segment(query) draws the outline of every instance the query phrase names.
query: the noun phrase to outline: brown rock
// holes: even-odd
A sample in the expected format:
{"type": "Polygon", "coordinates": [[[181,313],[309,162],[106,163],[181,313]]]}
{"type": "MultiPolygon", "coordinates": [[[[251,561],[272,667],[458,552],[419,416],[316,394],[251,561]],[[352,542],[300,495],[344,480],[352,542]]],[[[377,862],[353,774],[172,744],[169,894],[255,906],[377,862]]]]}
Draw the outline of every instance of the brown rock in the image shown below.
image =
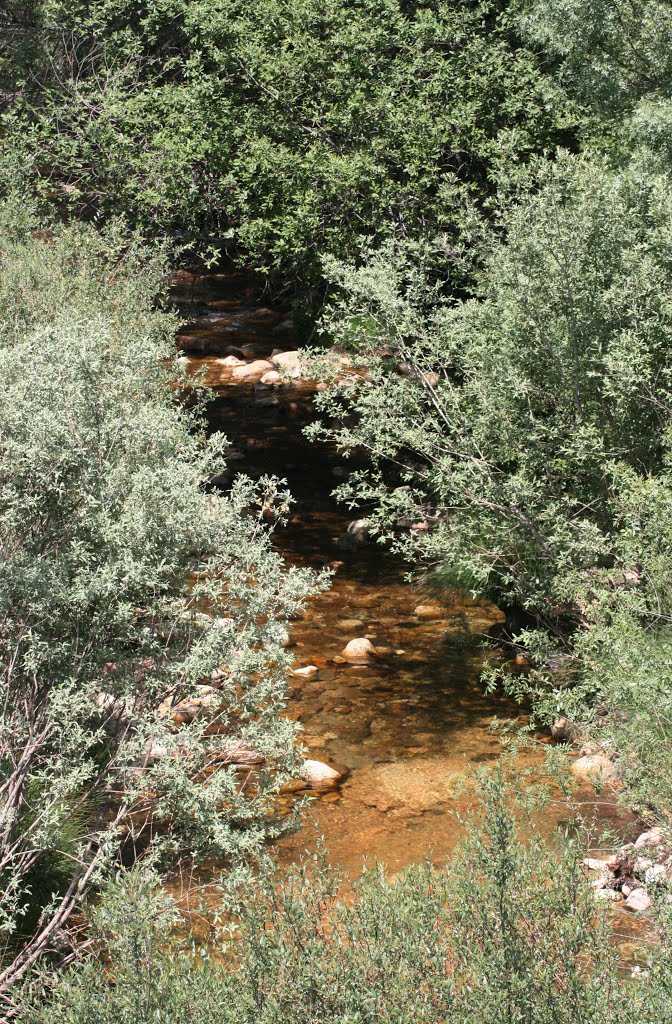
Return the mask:
{"type": "Polygon", "coordinates": [[[429,620],[440,619],[446,617],[446,610],[440,605],[433,603],[424,603],[417,606],[414,611],[414,614],[421,619],[429,620]]]}
{"type": "Polygon", "coordinates": [[[386,813],[401,806],[401,801],[395,799],[384,793],[373,790],[362,790],[357,793],[357,798],[366,806],[374,808],[382,813],[386,813]]]}
{"type": "Polygon", "coordinates": [[[256,359],[251,362],[232,368],[231,375],[234,380],[243,381],[249,383],[257,383],[267,372],[275,369],[274,365],[269,361],[262,359],[256,359]]]}
{"type": "Polygon", "coordinates": [[[348,643],[342,652],[342,657],[347,661],[353,663],[366,663],[375,651],[373,644],[366,638],[355,638],[348,643]]]}
{"type": "Polygon", "coordinates": [[[551,728],[551,735],[556,741],[564,743],[571,743],[577,734],[576,726],[563,716],[559,716],[555,720],[551,728]]]}
{"type": "Polygon", "coordinates": [[[281,793],[286,794],[296,793],[304,791],[307,787],[306,782],[300,779],[292,780],[281,786],[280,791],[281,793]]]}
{"type": "Polygon", "coordinates": [[[221,747],[216,756],[218,763],[223,764],[237,764],[246,765],[261,764],[265,762],[265,757],[258,751],[253,748],[243,740],[232,740],[221,747]]]}
{"type": "Polygon", "coordinates": [[[341,794],[333,789],[332,791],[321,794],[319,798],[321,803],[335,803],[341,800],[341,794]]]}
{"type": "Polygon", "coordinates": [[[595,753],[582,756],[574,762],[571,767],[572,772],[580,779],[597,784],[603,784],[615,781],[618,776],[617,768],[611,760],[603,753],[595,753]]]}

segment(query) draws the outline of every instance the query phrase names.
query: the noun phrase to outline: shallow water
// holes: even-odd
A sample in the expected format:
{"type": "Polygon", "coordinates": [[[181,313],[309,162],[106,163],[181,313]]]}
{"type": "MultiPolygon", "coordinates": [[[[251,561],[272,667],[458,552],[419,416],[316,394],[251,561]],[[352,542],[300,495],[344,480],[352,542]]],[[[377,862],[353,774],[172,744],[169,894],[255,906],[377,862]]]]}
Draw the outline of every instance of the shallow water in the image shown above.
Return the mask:
{"type": "MultiPolygon", "coordinates": [[[[505,617],[495,605],[457,593],[429,618],[415,609],[433,601],[404,579],[408,567],[372,542],[351,550],[343,547],[342,537],[355,513],[338,506],[330,494],[347,466],[332,448],[307,442],[301,431],[313,416],[311,387],[291,383],[275,388],[232,383],[231,372],[220,360],[230,353],[251,360],[294,347],[287,308],[263,306],[263,284],[247,277],[219,276],[197,279],[182,274],[174,295],[193,321],[181,332],[179,344],[189,354],[189,371],[202,373],[217,394],[209,409],[210,426],[225,433],[233,445],[232,471],[256,476],[271,473],[286,479],[295,502],[288,526],[277,533],[277,543],[289,563],[334,568],[332,588],[312,601],[302,618],[291,626],[291,647],[297,669],[311,664],[319,670],[312,679],[293,677],[287,714],[300,723],[307,756],[347,768],[347,776],[337,790],[312,794],[300,833],[282,838],[275,848],[279,863],[290,863],[315,847],[318,835],[324,837],[331,861],[357,873],[365,860],[379,859],[393,871],[428,857],[438,864],[450,856],[461,833],[455,812],[463,813],[474,801],[461,785],[468,770],[495,761],[501,747],[492,720],[525,719],[519,707],[500,696],[486,696],[479,678],[485,659],[502,656],[493,645],[484,644],[488,630],[505,617]],[[365,637],[388,652],[359,666],[339,662],[340,651],[353,637],[365,637]]],[[[604,801],[597,809],[602,823],[612,824],[620,836],[629,838],[637,823],[604,801]]],[[[550,835],[567,817],[567,808],[560,801],[539,824],[550,835]]],[[[520,758],[527,764],[541,761],[540,754],[528,753],[520,758]]],[[[588,805],[594,798],[588,790],[582,794],[588,805]]]]}

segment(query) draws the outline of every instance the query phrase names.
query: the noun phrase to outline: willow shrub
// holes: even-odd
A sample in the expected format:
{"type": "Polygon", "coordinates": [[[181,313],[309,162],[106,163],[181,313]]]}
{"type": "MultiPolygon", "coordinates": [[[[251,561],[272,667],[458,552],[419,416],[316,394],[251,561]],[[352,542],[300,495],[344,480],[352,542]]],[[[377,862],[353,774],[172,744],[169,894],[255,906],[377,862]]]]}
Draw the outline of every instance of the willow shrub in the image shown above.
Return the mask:
{"type": "Polygon", "coordinates": [[[195,406],[190,412],[175,398],[174,317],[152,308],[163,268],[161,259],[116,227],[103,234],[82,226],[35,233],[26,214],[4,207],[0,245],[0,761],[0,877],[2,881],[0,991],[11,1004],[10,988],[45,951],[67,951],[69,918],[87,891],[115,864],[144,855],[168,864],[207,856],[233,860],[252,854],[278,827],[270,811],[273,795],[295,765],[294,726],[278,717],[285,698],[285,620],[299,609],[314,578],[304,571],[287,569],[271,545],[270,526],[286,509],[288,497],[272,483],[236,479],[229,494],[209,494],[204,484],[222,465],[225,447],[222,437],[204,438],[195,406]],[[219,735],[208,736],[206,717],[176,730],[170,711],[183,698],[207,695],[219,735]],[[239,750],[256,751],[257,770],[233,765],[239,750]],[[199,689],[221,667],[216,693],[199,689]]]}
{"type": "Polygon", "coordinates": [[[95,954],[76,967],[28,993],[24,1019],[31,1024],[129,1024],[138,1020],[167,1024],[461,1024],[628,1024],[670,1020],[664,953],[639,980],[619,980],[618,959],[610,940],[607,920],[580,868],[581,846],[567,836],[562,851],[545,843],[512,813],[512,794],[501,768],[481,777],[481,808],[463,847],[447,867],[415,866],[390,881],[381,868],[367,871],[350,892],[319,857],[281,878],[269,873],[238,892],[238,935],[216,961],[170,941],[171,908],[156,888],[140,876],[127,876],[111,889],[94,916],[95,954]]]}
{"type": "MultiPolygon", "coordinates": [[[[618,476],[618,491],[614,498],[615,528],[614,546],[616,571],[613,566],[575,576],[573,593],[584,617],[584,626],[573,634],[571,649],[560,663],[564,670],[550,675],[541,667],[527,678],[523,687],[507,679],[510,688],[532,694],[539,717],[549,722],[560,712],[581,723],[587,732],[618,754],[618,771],[627,785],[627,801],[646,814],[653,810],[669,823],[671,819],[672,775],[672,609],[672,481],[667,466],[659,473],[646,476],[622,469],[618,476]]],[[[528,635],[531,648],[537,651],[540,666],[557,655],[559,646],[538,635],[528,635]]]]}
{"type": "Polygon", "coordinates": [[[514,683],[519,695],[530,684],[545,719],[569,710],[624,754],[620,765],[631,780],[643,780],[638,798],[663,810],[671,805],[669,700],[670,537],[670,409],[672,405],[672,202],[668,179],[634,170],[614,172],[603,160],[562,155],[553,163],[542,162],[501,218],[505,233],[480,249],[483,262],[476,297],[460,303],[446,301],[444,281],[466,256],[450,247],[410,251],[391,245],[370,254],[359,267],[330,266],[342,294],[325,321],[328,332],[368,370],[365,377],[336,383],[317,397],[325,418],[313,434],[333,438],[345,452],[361,447],[371,453],[372,469],[354,474],[340,494],[370,516],[374,529],[444,585],[459,584],[529,612],[547,632],[525,637],[541,664],[550,664],[556,671],[514,683]],[[399,530],[398,522],[426,522],[427,530],[399,530]]]}
{"type": "Polygon", "coordinates": [[[599,162],[565,156],[554,164],[539,164],[531,190],[511,205],[503,220],[507,238],[486,248],[477,298],[457,303],[445,300],[435,280],[441,258],[445,277],[450,275],[452,254],[430,253],[428,274],[422,260],[392,246],[374,253],[362,268],[331,267],[342,296],[326,319],[326,329],[367,367],[368,377],[335,385],[318,396],[318,406],[338,419],[313,433],[332,435],[346,451],[360,445],[371,453],[374,470],[357,475],[341,491],[347,499],[376,502],[374,517],[381,531],[390,529],[402,511],[420,518],[427,509],[438,524],[431,532],[403,535],[400,542],[481,589],[492,590],[500,597],[552,613],[567,599],[563,581],[573,572],[608,564],[614,559],[620,470],[644,477],[662,471],[667,454],[667,424],[672,382],[669,238],[672,208],[665,181],[615,175],[599,162]],[[392,493],[377,469],[391,470],[402,489],[392,493]]]}
{"type": "Polygon", "coordinates": [[[480,197],[495,188],[498,174],[508,166],[572,138],[575,112],[548,78],[543,57],[523,45],[504,6],[492,0],[431,4],[390,0],[334,1],[328,5],[316,0],[182,0],[156,5],[127,0],[37,1],[14,11],[15,44],[0,68],[5,110],[1,124],[7,143],[0,166],[0,180],[24,175],[44,203],[82,217],[124,214],[151,234],[225,235],[224,244],[294,277],[320,281],[322,253],[351,258],[362,235],[386,236],[393,229],[411,237],[460,221],[459,194],[472,188],[480,197]]]}
{"type": "Polygon", "coordinates": [[[655,0],[531,0],[522,4],[519,9],[526,32],[547,50],[560,58],[557,75],[566,88],[580,93],[588,103],[597,107],[604,121],[632,113],[639,103],[648,98],[670,98],[672,86],[672,14],[667,3],[655,0]]]}
{"type": "Polygon", "coordinates": [[[586,117],[582,130],[585,139],[590,137],[624,164],[630,163],[669,172],[672,168],[672,12],[664,0],[525,0],[518,9],[520,30],[532,45],[541,46],[554,61],[554,78],[567,97],[578,99],[584,106],[586,117]]]}

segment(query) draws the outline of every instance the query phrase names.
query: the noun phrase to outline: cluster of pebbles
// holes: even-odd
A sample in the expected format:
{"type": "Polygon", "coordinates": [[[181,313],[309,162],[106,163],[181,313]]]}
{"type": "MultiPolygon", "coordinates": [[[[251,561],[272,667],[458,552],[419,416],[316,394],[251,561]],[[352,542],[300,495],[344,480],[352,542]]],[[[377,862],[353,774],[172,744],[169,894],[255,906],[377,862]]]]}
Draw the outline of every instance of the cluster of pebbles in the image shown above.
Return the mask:
{"type": "Polygon", "coordinates": [[[623,903],[628,910],[645,911],[653,904],[652,895],[657,891],[664,890],[672,875],[672,837],[666,836],[661,828],[653,828],[640,835],[634,843],[625,845],[609,859],[585,858],[584,865],[590,872],[595,874],[592,884],[597,898],[623,903]]]}

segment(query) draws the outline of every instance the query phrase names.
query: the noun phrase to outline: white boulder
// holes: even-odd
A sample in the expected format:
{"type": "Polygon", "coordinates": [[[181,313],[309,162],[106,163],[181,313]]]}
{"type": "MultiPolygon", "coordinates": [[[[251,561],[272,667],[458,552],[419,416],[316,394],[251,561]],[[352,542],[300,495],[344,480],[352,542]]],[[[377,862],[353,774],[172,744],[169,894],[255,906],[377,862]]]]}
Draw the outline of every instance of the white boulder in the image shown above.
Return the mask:
{"type": "Polygon", "coordinates": [[[309,665],[294,669],[292,669],[292,676],[308,679],[313,678],[319,671],[318,667],[313,665],[309,665]]]}
{"type": "Polygon", "coordinates": [[[366,638],[353,638],[342,651],[342,657],[347,661],[355,663],[364,662],[368,661],[371,655],[375,653],[375,649],[371,641],[366,638]]]}
{"type": "Polygon", "coordinates": [[[295,350],[294,351],[280,352],[272,357],[273,363],[276,369],[280,369],[285,376],[295,379],[300,377],[303,369],[301,357],[299,352],[295,350]]]}
{"type": "Polygon", "coordinates": [[[629,909],[635,911],[640,911],[647,910],[651,905],[651,899],[642,887],[635,889],[630,893],[625,902],[625,906],[629,909]]]}
{"type": "Polygon", "coordinates": [[[588,781],[597,784],[602,784],[615,781],[618,774],[616,767],[612,761],[603,753],[593,753],[579,758],[571,765],[571,770],[579,779],[588,781]]]}
{"type": "Polygon", "coordinates": [[[341,773],[336,770],[325,763],[318,760],[306,759],[303,763],[300,773],[300,779],[304,781],[310,788],[333,788],[341,777],[341,773]]]}
{"type": "Polygon", "coordinates": [[[634,844],[636,848],[655,846],[659,845],[663,839],[663,830],[659,826],[639,835],[634,844]]]}
{"type": "Polygon", "coordinates": [[[227,368],[231,368],[246,365],[245,360],[233,355],[229,355],[224,357],[218,358],[214,361],[221,366],[227,368]]]}

